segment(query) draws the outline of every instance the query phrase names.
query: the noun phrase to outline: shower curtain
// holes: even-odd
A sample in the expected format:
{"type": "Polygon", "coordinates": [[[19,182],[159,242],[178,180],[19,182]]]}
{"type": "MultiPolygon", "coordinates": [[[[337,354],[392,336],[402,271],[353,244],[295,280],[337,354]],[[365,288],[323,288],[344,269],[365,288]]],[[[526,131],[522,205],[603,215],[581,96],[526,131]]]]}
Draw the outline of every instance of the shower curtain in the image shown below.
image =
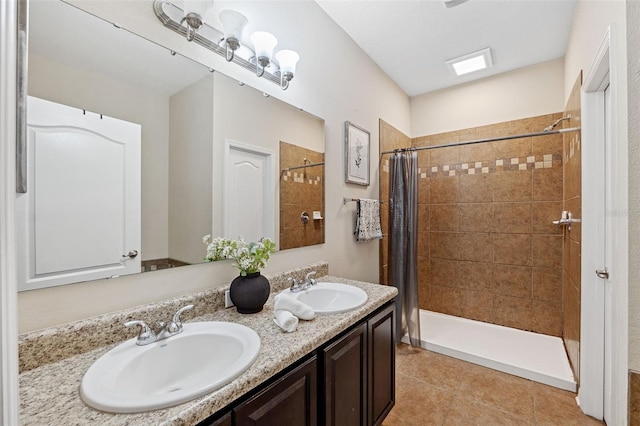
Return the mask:
{"type": "Polygon", "coordinates": [[[411,346],[420,347],[420,334],[417,271],[417,213],[418,183],[417,152],[395,152],[390,160],[390,170],[389,193],[390,198],[389,231],[389,282],[398,289],[398,295],[396,299],[396,340],[398,344],[407,331],[411,346]]]}

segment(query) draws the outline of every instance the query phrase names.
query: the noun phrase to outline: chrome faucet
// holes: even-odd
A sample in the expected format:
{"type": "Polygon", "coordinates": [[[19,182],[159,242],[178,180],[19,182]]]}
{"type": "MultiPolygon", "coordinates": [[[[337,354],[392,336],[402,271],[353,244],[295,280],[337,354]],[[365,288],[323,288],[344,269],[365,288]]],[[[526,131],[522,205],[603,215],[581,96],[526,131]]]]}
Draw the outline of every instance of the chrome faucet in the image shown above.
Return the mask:
{"type": "Polygon", "coordinates": [[[316,274],[316,271],[311,271],[305,276],[305,280],[303,284],[304,285],[305,285],[307,289],[309,287],[317,284],[317,281],[312,278],[311,277],[311,276],[316,274]]]}
{"type": "Polygon", "coordinates": [[[173,316],[171,321],[167,324],[163,322],[159,323],[161,330],[156,334],[144,321],[136,320],[125,322],[124,326],[129,327],[137,325],[141,327],[140,332],[137,338],[136,343],[137,345],[142,346],[171,337],[180,333],[183,331],[183,324],[179,316],[185,311],[192,309],[195,305],[186,305],[178,310],[173,316]]]}
{"type": "Polygon", "coordinates": [[[299,292],[307,289],[317,283],[311,276],[316,274],[316,270],[308,273],[305,277],[304,281],[302,283],[298,283],[296,279],[292,277],[289,278],[288,281],[292,282],[290,289],[291,292],[299,292]]]}
{"type": "Polygon", "coordinates": [[[292,277],[290,277],[289,276],[288,281],[292,283],[290,287],[290,291],[293,292],[298,292],[303,290],[302,288],[302,284],[298,283],[296,279],[292,277]]]}

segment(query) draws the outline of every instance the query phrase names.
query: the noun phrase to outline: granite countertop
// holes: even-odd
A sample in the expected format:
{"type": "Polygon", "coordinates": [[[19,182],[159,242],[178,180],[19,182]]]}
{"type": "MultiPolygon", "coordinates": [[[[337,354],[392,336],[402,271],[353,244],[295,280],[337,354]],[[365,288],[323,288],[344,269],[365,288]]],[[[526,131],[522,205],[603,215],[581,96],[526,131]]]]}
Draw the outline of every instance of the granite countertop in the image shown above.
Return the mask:
{"type": "Polygon", "coordinates": [[[83,375],[92,363],[117,344],[112,344],[51,363],[42,365],[20,374],[20,425],[83,425],[90,424],[113,425],[194,425],[229,404],[309,353],[395,297],[397,291],[394,287],[349,280],[325,275],[317,280],[345,283],[361,288],[368,294],[368,301],[364,306],[347,313],[317,317],[311,321],[300,321],[296,332],[285,333],[273,323],[273,296],[277,293],[272,293],[262,312],[250,315],[238,314],[235,308],[223,309],[202,315],[186,322],[205,321],[229,321],[245,325],[256,331],[261,340],[261,347],[257,359],[247,371],[224,387],[199,398],[170,408],[135,414],[112,414],[95,410],[84,404],[79,395],[79,388],[83,375]]]}

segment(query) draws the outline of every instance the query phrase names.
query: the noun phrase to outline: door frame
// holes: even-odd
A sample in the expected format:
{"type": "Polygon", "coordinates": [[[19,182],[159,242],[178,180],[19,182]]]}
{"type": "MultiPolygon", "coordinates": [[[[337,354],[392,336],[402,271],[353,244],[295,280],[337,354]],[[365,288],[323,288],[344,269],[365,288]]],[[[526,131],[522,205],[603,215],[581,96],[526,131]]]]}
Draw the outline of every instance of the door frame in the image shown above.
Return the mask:
{"type": "Polygon", "coordinates": [[[626,140],[618,132],[620,113],[618,106],[620,83],[618,77],[618,64],[616,26],[610,25],[583,83],[581,101],[582,119],[582,246],[589,250],[582,250],[581,277],[581,330],[579,403],[584,413],[602,420],[604,413],[604,391],[605,281],[595,276],[595,270],[607,266],[615,281],[613,292],[613,321],[611,325],[612,359],[611,419],[607,419],[612,424],[620,424],[619,420],[625,418],[627,399],[627,317],[628,307],[626,302],[628,271],[628,222],[626,140]],[[616,253],[612,265],[604,265],[605,253],[603,242],[606,217],[613,221],[610,238],[616,240],[616,253]],[[607,135],[605,135],[604,117],[604,89],[610,85],[612,124],[607,135]],[[603,204],[605,190],[612,195],[612,205],[605,211],[603,204]],[[612,173],[616,185],[605,186],[605,170],[612,173]],[[605,136],[609,139],[613,155],[605,160],[605,136]]]}
{"type": "Polygon", "coordinates": [[[17,275],[15,226],[16,168],[16,97],[17,65],[16,61],[18,48],[17,35],[17,1],[0,2],[0,67],[2,71],[0,75],[0,383],[0,424],[19,424],[18,364],[17,301],[17,275]]]}

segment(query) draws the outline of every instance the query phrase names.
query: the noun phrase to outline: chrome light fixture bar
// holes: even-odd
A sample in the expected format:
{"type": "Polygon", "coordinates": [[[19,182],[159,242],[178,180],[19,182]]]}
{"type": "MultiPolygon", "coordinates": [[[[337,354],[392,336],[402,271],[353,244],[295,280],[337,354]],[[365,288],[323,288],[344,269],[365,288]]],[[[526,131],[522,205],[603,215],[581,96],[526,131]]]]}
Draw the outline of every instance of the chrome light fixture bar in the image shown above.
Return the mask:
{"type": "Polygon", "coordinates": [[[274,48],[277,43],[277,39],[269,33],[259,32],[257,36],[252,38],[256,48],[256,52],[241,44],[239,40],[243,29],[247,24],[245,16],[233,11],[222,11],[220,17],[225,27],[223,32],[205,23],[202,15],[195,17],[186,15],[182,9],[167,0],[155,0],[153,4],[154,13],[164,26],[183,36],[201,46],[223,57],[229,62],[233,62],[263,78],[268,80],[286,90],[295,73],[295,69],[299,56],[296,52],[287,50],[278,51],[275,55],[279,63],[275,62],[271,57],[274,48]],[[260,46],[260,40],[264,40],[268,43],[264,47],[260,46]]]}

